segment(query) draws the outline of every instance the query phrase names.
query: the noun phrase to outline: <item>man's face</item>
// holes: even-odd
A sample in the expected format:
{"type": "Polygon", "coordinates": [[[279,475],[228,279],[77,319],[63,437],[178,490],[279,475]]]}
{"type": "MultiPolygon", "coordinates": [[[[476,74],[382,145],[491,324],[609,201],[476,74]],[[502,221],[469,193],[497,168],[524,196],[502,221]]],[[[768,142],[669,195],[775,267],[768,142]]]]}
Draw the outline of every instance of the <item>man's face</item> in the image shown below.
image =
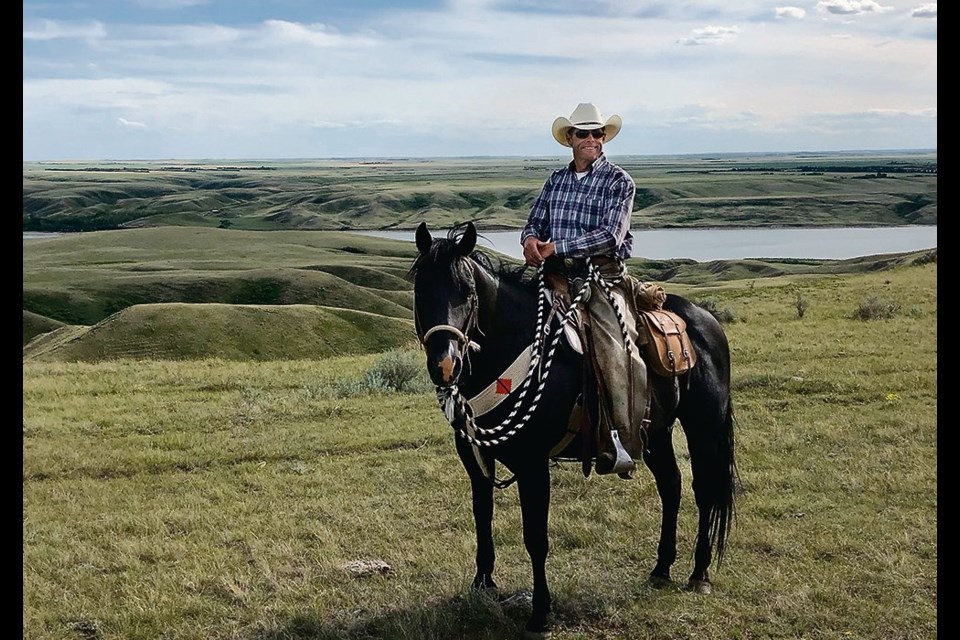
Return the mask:
{"type": "Polygon", "coordinates": [[[602,152],[604,135],[604,129],[583,130],[572,128],[568,130],[567,137],[573,150],[574,160],[578,163],[584,163],[589,164],[596,160],[602,152]]]}

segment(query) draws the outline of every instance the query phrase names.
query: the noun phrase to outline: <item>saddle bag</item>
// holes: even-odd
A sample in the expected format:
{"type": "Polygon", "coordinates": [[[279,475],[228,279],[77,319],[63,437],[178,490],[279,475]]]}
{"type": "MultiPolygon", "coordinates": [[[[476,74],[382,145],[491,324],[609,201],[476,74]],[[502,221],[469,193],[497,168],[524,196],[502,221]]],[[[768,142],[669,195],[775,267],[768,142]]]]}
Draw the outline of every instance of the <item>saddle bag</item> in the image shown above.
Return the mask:
{"type": "Polygon", "coordinates": [[[675,313],[663,310],[638,309],[638,333],[647,340],[643,346],[647,364],[658,376],[675,377],[688,371],[696,364],[696,354],[686,333],[686,322],[675,313]]]}

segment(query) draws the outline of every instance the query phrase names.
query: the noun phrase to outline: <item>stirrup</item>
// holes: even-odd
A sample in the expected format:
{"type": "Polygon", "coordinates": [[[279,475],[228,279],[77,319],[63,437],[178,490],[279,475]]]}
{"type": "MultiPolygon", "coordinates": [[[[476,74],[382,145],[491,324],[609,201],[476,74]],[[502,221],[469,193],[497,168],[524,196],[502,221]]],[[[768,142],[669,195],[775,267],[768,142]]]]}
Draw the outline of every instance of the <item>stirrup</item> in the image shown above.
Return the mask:
{"type": "Polygon", "coordinates": [[[621,441],[617,430],[610,430],[610,436],[616,451],[616,456],[612,466],[609,470],[605,469],[601,470],[598,459],[597,474],[609,474],[613,473],[622,474],[628,474],[632,472],[636,469],[636,465],[634,461],[626,451],[621,441]]]}

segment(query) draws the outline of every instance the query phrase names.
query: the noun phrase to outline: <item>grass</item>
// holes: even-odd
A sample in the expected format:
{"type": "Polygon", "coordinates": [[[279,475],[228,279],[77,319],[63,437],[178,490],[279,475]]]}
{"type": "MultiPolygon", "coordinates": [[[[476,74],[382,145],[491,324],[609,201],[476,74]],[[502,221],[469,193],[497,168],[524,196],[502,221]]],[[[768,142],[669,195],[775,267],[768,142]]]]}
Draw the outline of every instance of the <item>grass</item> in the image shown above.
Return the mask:
{"type": "MultiPolygon", "coordinates": [[[[375,368],[378,354],[358,354],[326,358],[266,360],[120,358],[89,362],[23,360],[23,637],[42,639],[295,639],[442,638],[494,639],[518,637],[530,609],[522,595],[532,587],[515,488],[496,492],[495,533],[499,598],[472,595],[474,537],[467,479],[454,453],[452,435],[430,392],[368,392],[358,383],[354,393],[330,393],[375,368]],[[344,567],[355,560],[381,560],[390,571],[358,579],[344,567]]],[[[685,486],[673,586],[657,590],[645,581],[656,551],[660,505],[649,472],[628,483],[609,477],[583,478],[575,464],[553,469],[548,572],[555,603],[555,639],[925,639],[937,637],[937,276],[935,256],[853,274],[808,273],[666,286],[691,297],[709,297],[733,315],[725,327],[731,341],[740,479],[738,517],[724,564],[713,569],[714,592],[704,597],[681,589],[690,568],[695,520],[688,459],[680,430],[675,436],[685,486]],[[887,318],[856,319],[855,312],[870,299],[895,301],[901,310],[887,318]],[[802,318],[796,312],[798,294],[807,302],[802,318]]]]}
{"type": "MultiPolygon", "coordinates": [[[[22,635],[33,640],[293,640],[440,639],[497,640],[519,636],[529,613],[530,575],[515,486],[495,493],[498,596],[472,594],[474,533],[467,480],[424,372],[403,385],[422,353],[410,351],[413,292],[405,276],[416,251],[410,243],[316,231],[320,229],[411,228],[426,218],[435,229],[473,217],[486,229],[517,227],[556,158],[486,160],[362,160],[122,166],[24,165],[24,229],[104,229],[23,243],[22,635]],[[355,562],[379,562],[388,568],[360,578],[350,570],[355,562]]],[[[630,272],[704,304],[723,317],[732,348],[739,467],[738,516],[723,566],[711,568],[715,591],[706,597],[682,589],[691,565],[696,517],[686,447],[679,428],[674,437],[685,488],[673,585],[655,589],[645,579],[655,559],[660,512],[651,474],[641,471],[633,482],[581,474],[576,464],[553,468],[549,567],[556,640],[792,639],[924,640],[937,637],[937,249],[848,260],[629,261],[630,272]]],[[[936,224],[936,153],[890,157],[873,154],[615,158],[638,182],[635,226],[936,224]]]]}

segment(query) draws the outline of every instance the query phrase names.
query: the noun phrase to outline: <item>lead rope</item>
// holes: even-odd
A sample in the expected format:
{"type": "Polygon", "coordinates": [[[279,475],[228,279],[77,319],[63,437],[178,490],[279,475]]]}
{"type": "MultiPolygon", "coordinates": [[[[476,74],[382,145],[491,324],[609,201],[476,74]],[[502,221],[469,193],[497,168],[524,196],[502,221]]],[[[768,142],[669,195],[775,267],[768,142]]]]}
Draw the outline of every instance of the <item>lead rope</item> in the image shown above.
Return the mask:
{"type": "MultiPolygon", "coordinates": [[[[504,443],[519,432],[527,423],[538,407],[564,327],[570,321],[589,290],[588,283],[582,287],[568,309],[562,315],[539,375],[540,383],[530,407],[514,426],[513,421],[530,386],[535,371],[543,360],[542,356],[551,327],[544,325],[544,312],[546,305],[546,289],[542,264],[538,271],[538,308],[534,342],[530,348],[534,353],[512,411],[499,425],[488,429],[476,425],[471,407],[461,394],[457,385],[436,388],[437,400],[447,419],[457,434],[475,447],[489,447],[504,443]],[[462,424],[457,424],[458,416],[462,416],[462,424]],[[484,437],[476,437],[474,433],[484,437]]],[[[615,310],[630,365],[630,383],[632,389],[632,344],[623,314],[613,295],[611,286],[602,276],[591,260],[587,257],[588,277],[599,285],[615,310]]],[[[494,478],[480,456],[479,451],[475,451],[481,471],[499,488],[508,487],[516,481],[516,474],[503,481],[494,478]]],[[[616,285],[623,280],[623,265],[619,274],[608,281],[616,285]]],[[[468,346],[480,348],[464,335],[462,341],[468,346]]],[[[453,330],[459,337],[463,334],[449,325],[442,325],[443,330],[453,330]]],[[[629,401],[632,416],[632,396],[629,401]]],[[[434,331],[436,327],[428,331],[427,335],[434,331]]]]}
{"type": "MultiPolygon", "coordinates": [[[[513,422],[528,391],[536,369],[543,359],[542,354],[546,339],[550,332],[550,327],[543,327],[545,303],[545,284],[542,266],[539,271],[538,311],[535,342],[531,347],[534,353],[512,411],[499,425],[489,428],[476,426],[472,409],[456,385],[445,387],[437,387],[438,402],[452,425],[457,417],[456,409],[460,409],[464,418],[464,426],[454,426],[457,433],[475,446],[489,447],[505,442],[525,426],[538,406],[553,360],[563,329],[570,320],[588,291],[586,286],[582,287],[566,312],[563,313],[541,371],[540,384],[530,407],[515,426],[513,422]],[[471,431],[485,437],[481,439],[470,434],[471,431]]],[[[614,296],[610,285],[588,257],[589,277],[601,287],[615,311],[629,362],[632,358],[632,344],[623,314],[614,296]]],[[[624,279],[621,265],[621,273],[608,281],[615,285],[624,279]]]]}
{"type": "Polygon", "coordinates": [[[531,347],[534,352],[519,394],[514,402],[514,407],[505,419],[497,426],[490,428],[483,428],[476,425],[472,409],[461,393],[456,385],[437,388],[437,399],[449,422],[454,426],[456,433],[476,447],[489,447],[506,442],[525,426],[537,408],[550,371],[554,356],[565,326],[572,318],[578,305],[582,302],[587,292],[587,287],[582,288],[568,310],[562,315],[545,359],[541,358],[550,328],[543,326],[545,302],[545,284],[541,267],[539,275],[539,290],[538,313],[535,342],[531,347]],[[543,359],[540,382],[530,407],[514,425],[514,420],[530,387],[534,372],[543,359]],[[463,416],[463,425],[454,424],[459,414],[463,416]],[[479,438],[470,434],[471,431],[485,437],[479,438]]]}

